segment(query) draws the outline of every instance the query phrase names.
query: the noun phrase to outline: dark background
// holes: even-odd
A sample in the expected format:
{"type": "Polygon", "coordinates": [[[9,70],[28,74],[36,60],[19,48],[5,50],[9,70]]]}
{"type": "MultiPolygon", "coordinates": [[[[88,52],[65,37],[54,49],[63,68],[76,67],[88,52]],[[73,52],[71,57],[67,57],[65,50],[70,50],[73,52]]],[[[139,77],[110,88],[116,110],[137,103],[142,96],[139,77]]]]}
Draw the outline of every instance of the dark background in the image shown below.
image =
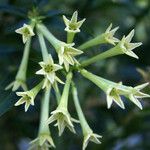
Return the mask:
{"type": "MultiPolygon", "coordinates": [[[[0,117],[0,150],[26,150],[28,142],[32,139],[36,138],[38,129],[40,110],[40,101],[42,93],[37,96],[35,107],[31,107],[27,113],[24,112],[24,107],[12,107],[18,98],[10,91],[4,91],[4,89],[8,83],[14,80],[16,73],[22,57],[23,48],[24,46],[19,35],[17,35],[14,31],[28,21],[27,15],[33,8],[37,8],[40,13],[45,16],[44,22],[56,37],[64,41],[66,40],[66,34],[64,31],[64,24],[62,20],[62,14],[65,14],[69,19],[75,10],[78,10],[80,19],[87,18],[81,29],[82,32],[76,36],[75,41],[77,46],[89,39],[105,31],[111,22],[114,26],[121,26],[116,36],[120,39],[123,35],[127,35],[133,27],[136,30],[133,42],[140,41],[144,44],[133,51],[141,58],[139,60],[126,56],[120,56],[111,58],[94,64],[86,68],[96,74],[116,82],[122,81],[126,85],[130,85],[134,86],[141,83],[150,81],[150,48],[150,0],[0,0],[0,117]],[[140,67],[140,73],[136,70],[140,67]]],[[[125,99],[124,101],[126,108],[124,111],[114,104],[112,108],[108,110],[106,106],[106,100],[103,92],[93,84],[76,73],[75,80],[78,86],[78,89],[83,110],[90,125],[94,132],[103,135],[102,144],[98,145],[91,143],[88,146],[87,150],[150,150],[150,119],[149,99],[141,100],[144,108],[142,111],[129,101],[125,99]]],[[[52,126],[51,127],[53,137],[58,150],[81,150],[82,142],[82,135],[80,126],[76,125],[76,130],[78,134],[74,135],[67,130],[65,132],[62,137],[58,138],[57,129],[52,126]]],[[[28,83],[29,87],[33,87],[38,80],[34,73],[39,69],[38,62],[41,61],[41,55],[37,39],[35,36],[32,42],[32,46],[30,55],[28,71],[28,83]]],[[[80,59],[85,59],[110,48],[110,46],[105,45],[101,45],[87,51],[80,59]]],[[[70,111],[73,116],[76,117],[76,113],[73,104],[72,98],[70,95],[70,111]]],[[[52,100],[50,109],[54,110],[56,106],[54,93],[52,93],[52,100]]],[[[53,48],[49,45],[49,49],[53,56],[57,58],[53,52],[53,48]]],[[[150,94],[149,87],[144,91],[150,94]]]]}

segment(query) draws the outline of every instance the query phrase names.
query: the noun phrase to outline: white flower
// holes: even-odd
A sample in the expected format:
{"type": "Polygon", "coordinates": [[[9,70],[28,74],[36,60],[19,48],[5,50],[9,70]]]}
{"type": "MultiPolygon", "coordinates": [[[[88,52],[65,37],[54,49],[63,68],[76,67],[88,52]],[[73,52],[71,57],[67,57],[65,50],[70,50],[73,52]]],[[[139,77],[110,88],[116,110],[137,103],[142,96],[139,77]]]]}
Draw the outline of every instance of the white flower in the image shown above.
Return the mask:
{"type": "Polygon", "coordinates": [[[114,45],[115,45],[116,42],[120,42],[119,41],[118,39],[114,37],[114,35],[118,29],[120,27],[115,27],[115,28],[111,30],[112,26],[112,25],[111,23],[109,27],[108,27],[103,35],[106,41],[111,44],[114,45]]]}
{"type": "Polygon", "coordinates": [[[25,82],[25,81],[17,79],[16,80],[10,83],[5,89],[6,90],[11,89],[12,87],[12,91],[16,91],[19,87],[23,87],[22,88],[25,92],[27,90],[27,86],[25,82]]]}
{"type": "Polygon", "coordinates": [[[34,140],[30,142],[30,145],[29,150],[37,150],[35,149],[44,150],[49,150],[49,148],[54,147],[55,147],[55,145],[51,136],[49,135],[51,134],[45,133],[40,133],[38,137],[34,140]]]}
{"type": "Polygon", "coordinates": [[[15,106],[18,106],[24,103],[25,103],[25,113],[27,111],[30,105],[34,105],[35,94],[31,91],[26,91],[28,92],[16,92],[17,95],[22,97],[15,103],[15,106]]]}
{"type": "Polygon", "coordinates": [[[62,83],[62,81],[56,76],[55,72],[63,68],[63,67],[57,64],[54,64],[54,62],[50,54],[49,54],[46,62],[41,62],[39,63],[42,68],[42,69],[36,72],[36,74],[40,75],[44,75],[46,78],[43,86],[44,88],[49,80],[52,85],[56,80],[62,83]]]}
{"type": "Polygon", "coordinates": [[[141,45],[143,44],[141,42],[135,43],[131,43],[131,41],[134,35],[134,30],[133,30],[125,37],[124,35],[121,41],[119,43],[121,49],[123,53],[127,54],[128,55],[137,59],[140,58],[131,50],[135,49],[135,48],[140,46],[141,45]]]}
{"type": "Polygon", "coordinates": [[[59,63],[60,65],[64,64],[66,71],[69,71],[69,65],[75,65],[73,64],[78,63],[76,59],[74,57],[83,53],[82,51],[77,49],[73,47],[74,45],[74,43],[70,44],[65,44],[67,43],[62,42],[59,49],[58,50],[59,63]]]}
{"type": "Polygon", "coordinates": [[[80,29],[78,29],[82,26],[83,22],[87,19],[80,20],[82,21],[77,21],[78,16],[78,12],[76,11],[75,11],[72,16],[71,20],[68,20],[64,15],[63,18],[64,22],[66,26],[65,31],[70,32],[74,32],[75,33],[80,32],[80,29]]]}
{"type": "Polygon", "coordinates": [[[85,150],[89,142],[90,141],[91,141],[97,144],[101,144],[101,141],[100,143],[99,138],[101,138],[103,137],[97,134],[94,134],[92,130],[90,131],[92,132],[87,133],[84,137],[83,145],[82,150],[85,150]]]}
{"type": "Polygon", "coordinates": [[[15,106],[18,106],[24,103],[25,103],[25,113],[27,111],[30,105],[34,105],[34,100],[39,91],[40,91],[43,84],[43,81],[38,84],[32,89],[28,91],[24,92],[16,92],[17,95],[22,97],[15,103],[15,106]]]}
{"type": "Polygon", "coordinates": [[[58,107],[55,111],[51,112],[52,116],[47,120],[48,125],[49,124],[55,121],[56,121],[58,122],[54,125],[57,126],[58,126],[59,134],[59,136],[61,136],[65,128],[65,127],[69,128],[70,131],[74,133],[75,133],[74,126],[72,122],[72,121],[74,122],[78,122],[78,121],[72,118],[69,113],[67,109],[60,107],[58,107]]]}
{"type": "Polygon", "coordinates": [[[122,101],[120,96],[118,92],[118,89],[114,87],[110,87],[110,89],[109,87],[106,93],[107,99],[107,108],[109,109],[111,106],[113,102],[113,101],[123,109],[125,109],[124,104],[122,101]]]}
{"type": "Polygon", "coordinates": [[[35,35],[33,31],[33,29],[30,25],[24,24],[23,27],[19,28],[20,29],[15,30],[15,32],[22,35],[23,43],[27,43],[25,42],[29,39],[27,38],[31,38],[30,37],[35,35]]]}
{"type": "Polygon", "coordinates": [[[135,104],[141,109],[143,108],[139,100],[137,99],[140,98],[145,98],[150,97],[150,95],[148,94],[146,94],[140,91],[141,90],[150,84],[148,83],[144,83],[144,84],[136,86],[137,87],[131,88],[130,92],[131,91],[128,95],[127,97],[135,104]]]}

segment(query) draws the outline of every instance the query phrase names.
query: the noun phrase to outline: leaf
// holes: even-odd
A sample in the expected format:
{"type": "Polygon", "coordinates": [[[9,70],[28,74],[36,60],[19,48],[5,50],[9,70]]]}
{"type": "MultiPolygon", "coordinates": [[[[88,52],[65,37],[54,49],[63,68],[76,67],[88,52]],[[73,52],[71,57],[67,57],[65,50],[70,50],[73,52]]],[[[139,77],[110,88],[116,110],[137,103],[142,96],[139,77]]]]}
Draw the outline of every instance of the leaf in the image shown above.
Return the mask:
{"type": "Polygon", "coordinates": [[[0,5],[0,12],[7,12],[7,13],[16,15],[22,17],[26,18],[27,14],[26,16],[27,12],[25,10],[14,6],[6,5],[0,5]]]}
{"type": "Polygon", "coordinates": [[[16,97],[15,93],[10,93],[10,91],[5,91],[1,90],[0,93],[0,116],[1,116],[5,113],[11,108],[13,107],[16,101],[16,97]]]}

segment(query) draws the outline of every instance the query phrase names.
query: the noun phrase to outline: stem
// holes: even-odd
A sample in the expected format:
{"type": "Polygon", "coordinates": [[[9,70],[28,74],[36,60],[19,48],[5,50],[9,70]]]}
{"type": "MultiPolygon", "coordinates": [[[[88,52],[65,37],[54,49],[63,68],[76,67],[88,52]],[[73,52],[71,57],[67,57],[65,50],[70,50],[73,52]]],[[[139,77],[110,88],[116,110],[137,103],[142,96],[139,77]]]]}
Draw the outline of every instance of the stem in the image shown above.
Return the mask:
{"type": "Polygon", "coordinates": [[[87,120],[86,120],[80,105],[78,95],[77,90],[74,83],[72,83],[72,90],[73,98],[75,105],[78,116],[80,121],[83,132],[83,134],[85,134],[90,130],[91,132],[91,130],[87,122],[87,120]]]}
{"type": "Polygon", "coordinates": [[[50,98],[51,86],[49,86],[49,87],[45,89],[45,92],[42,100],[41,107],[41,111],[40,122],[39,133],[51,132],[49,130],[48,124],[47,126],[46,122],[49,116],[49,106],[50,98]]]}
{"type": "Polygon", "coordinates": [[[42,51],[42,55],[44,62],[46,62],[48,57],[48,52],[45,42],[43,35],[39,32],[37,32],[39,40],[40,46],[42,51]]]}
{"type": "Polygon", "coordinates": [[[22,59],[19,69],[19,71],[17,73],[16,78],[17,80],[21,80],[21,81],[25,82],[26,78],[27,66],[28,64],[29,54],[31,42],[31,38],[29,38],[26,43],[25,46],[22,59]]]}
{"type": "Polygon", "coordinates": [[[80,46],[79,45],[78,49],[83,50],[84,50],[93,46],[100,45],[98,44],[106,43],[107,42],[104,37],[103,35],[103,34],[96,37],[95,38],[90,40],[86,42],[80,46]]]}
{"type": "Polygon", "coordinates": [[[62,42],[60,41],[49,31],[45,25],[41,24],[37,24],[37,27],[38,31],[42,33],[53,46],[57,51],[58,47],[58,43],[62,42]]]}
{"type": "Polygon", "coordinates": [[[34,94],[35,97],[41,89],[43,85],[43,80],[38,84],[34,87],[34,88],[29,91],[32,91],[34,94]]]}
{"type": "Polygon", "coordinates": [[[68,102],[69,90],[72,78],[72,74],[70,71],[70,74],[69,72],[67,76],[66,79],[67,77],[66,81],[63,91],[63,92],[62,96],[60,100],[59,107],[62,107],[67,108],[68,104],[68,102]]]}
{"type": "Polygon", "coordinates": [[[94,83],[104,91],[106,92],[110,83],[108,82],[106,82],[108,81],[104,79],[91,73],[84,69],[83,68],[80,72],[84,77],[88,79],[94,83]]]}
{"type": "Polygon", "coordinates": [[[58,85],[56,81],[54,88],[57,101],[57,104],[59,104],[61,96],[60,91],[58,87],[58,85]]]}
{"type": "Polygon", "coordinates": [[[81,61],[81,66],[84,67],[85,67],[100,60],[101,60],[111,57],[122,54],[121,50],[120,52],[120,48],[118,45],[108,50],[93,57],[82,62],[81,61]]]}
{"type": "Polygon", "coordinates": [[[67,43],[72,43],[74,39],[75,33],[71,32],[67,32],[67,43]]]}

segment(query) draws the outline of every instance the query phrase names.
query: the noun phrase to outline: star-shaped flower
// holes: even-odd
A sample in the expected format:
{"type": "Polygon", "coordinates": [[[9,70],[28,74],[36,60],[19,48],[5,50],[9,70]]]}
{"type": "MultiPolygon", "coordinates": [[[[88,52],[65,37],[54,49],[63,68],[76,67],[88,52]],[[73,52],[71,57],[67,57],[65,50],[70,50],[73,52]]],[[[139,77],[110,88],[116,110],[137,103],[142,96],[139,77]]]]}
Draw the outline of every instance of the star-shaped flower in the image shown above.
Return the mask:
{"type": "Polygon", "coordinates": [[[35,35],[33,31],[33,29],[30,25],[24,24],[23,27],[19,28],[20,29],[15,30],[15,32],[22,35],[23,43],[27,43],[25,42],[29,39],[27,38],[31,38],[30,37],[35,35]]]}
{"type": "Polygon", "coordinates": [[[15,103],[15,106],[18,106],[24,103],[25,103],[25,113],[27,111],[30,105],[34,105],[34,100],[36,96],[41,89],[43,84],[43,81],[40,82],[40,83],[35,86],[35,87],[28,91],[24,92],[16,92],[17,95],[22,97],[15,103]]]}
{"type": "Polygon", "coordinates": [[[146,94],[140,91],[141,90],[145,88],[145,87],[149,85],[149,83],[144,83],[144,84],[136,86],[137,87],[131,88],[130,92],[127,97],[135,104],[141,109],[143,109],[143,108],[139,100],[137,99],[140,98],[145,98],[150,97],[150,95],[148,94],[146,94]]]}
{"type": "Polygon", "coordinates": [[[25,82],[25,81],[17,79],[16,80],[10,83],[5,89],[6,90],[11,89],[12,87],[12,91],[16,91],[20,86],[25,92],[27,90],[27,86],[25,82]]]}
{"type": "Polygon", "coordinates": [[[116,28],[112,29],[112,25],[111,23],[109,27],[108,27],[103,35],[106,41],[111,44],[114,45],[115,45],[116,42],[120,42],[119,41],[118,39],[114,37],[114,35],[118,29],[120,27],[114,27],[116,28]]]}
{"type": "Polygon", "coordinates": [[[70,32],[74,32],[75,33],[80,32],[80,27],[81,27],[83,23],[86,19],[80,20],[82,21],[77,21],[78,16],[78,12],[76,11],[75,11],[72,16],[71,20],[68,20],[64,15],[63,18],[64,22],[66,26],[65,31],[70,32]]]}
{"type": "Polygon", "coordinates": [[[22,97],[15,103],[15,106],[18,106],[24,103],[25,103],[25,113],[27,111],[30,105],[34,105],[35,94],[31,91],[26,91],[28,92],[16,92],[17,95],[22,97]]]}
{"type": "Polygon", "coordinates": [[[74,133],[75,133],[74,126],[72,122],[78,122],[78,121],[71,117],[67,109],[60,107],[58,107],[55,111],[51,112],[52,116],[47,120],[48,125],[49,124],[55,121],[56,121],[58,122],[54,125],[57,126],[58,126],[59,134],[59,136],[61,136],[65,128],[65,127],[69,128],[70,131],[74,133]]]}
{"type": "Polygon", "coordinates": [[[97,144],[100,144],[102,142],[98,141],[100,140],[98,139],[103,137],[97,134],[94,134],[92,130],[90,131],[92,132],[87,133],[84,137],[83,145],[82,150],[85,150],[89,142],[91,141],[97,144]]]}
{"type": "Polygon", "coordinates": [[[108,88],[108,89],[106,93],[107,95],[107,108],[109,109],[111,106],[113,102],[113,101],[123,109],[125,109],[124,104],[121,99],[120,94],[119,96],[118,89],[115,87],[112,87],[108,88]]]}
{"type": "Polygon", "coordinates": [[[66,71],[69,71],[69,65],[75,65],[73,64],[78,63],[76,59],[74,57],[83,53],[82,51],[77,49],[73,47],[74,45],[74,43],[70,44],[65,44],[67,43],[62,42],[59,49],[58,50],[59,63],[60,65],[64,64],[66,71]]]}
{"type": "Polygon", "coordinates": [[[51,147],[54,147],[55,149],[55,145],[51,136],[49,135],[51,134],[45,133],[40,134],[42,133],[40,133],[38,137],[34,140],[30,142],[30,145],[29,150],[33,150],[38,149],[47,150],[51,147]]]}
{"type": "Polygon", "coordinates": [[[137,59],[139,58],[132,50],[140,46],[141,45],[143,44],[141,42],[135,43],[131,43],[131,41],[134,35],[134,30],[133,30],[125,37],[124,35],[121,41],[119,43],[121,49],[123,53],[127,54],[128,55],[137,59]]]}
{"type": "Polygon", "coordinates": [[[45,86],[49,80],[52,85],[56,80],[62,83],[62,81],[56,76],[55,72],[63,68],[63,67],[57,64],[54,64],[54,62],[51,55],[49,53],[49,55],[46,62],[41,62],[39,63],[42,68],[42,69],[36,72],[36,74],[43,75],[46,77],[44,84],[45,86]]]}

